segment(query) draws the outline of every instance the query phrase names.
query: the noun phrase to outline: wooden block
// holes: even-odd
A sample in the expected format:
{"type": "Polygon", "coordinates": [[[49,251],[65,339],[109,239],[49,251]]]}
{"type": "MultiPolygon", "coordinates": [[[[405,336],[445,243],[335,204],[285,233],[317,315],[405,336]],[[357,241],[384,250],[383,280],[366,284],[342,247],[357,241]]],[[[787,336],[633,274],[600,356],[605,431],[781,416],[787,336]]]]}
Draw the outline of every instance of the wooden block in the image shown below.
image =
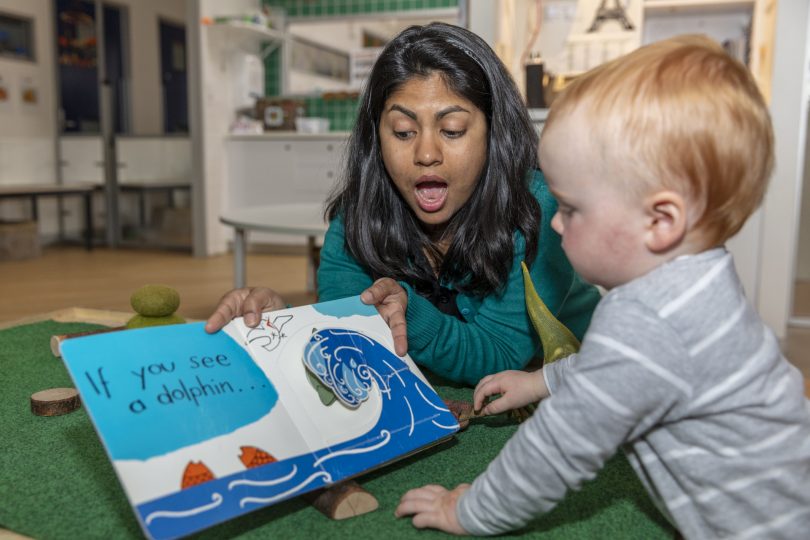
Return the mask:
{"type": "Polygon", "coordinates": [[[111,332],[124,330],[127,328],[123,326],[118,326],[118,327],[98,329],[68,334],[55,335],[50,338],[50,345],[51,351],[56,358],[61,357],[61,346],[62,342],[68,339],[79,337],[111,332]]]}
{"type": "Polygon", "coordinates": [[[470,422],[470,419],[476,416],[475,412],[473,409],[473,403],[465,401],[448,399],[444,401],[447,407],[455,417],[460,426],[460,430],[467,428],[470,422]]]}
{"type": "Polygon", "coordinates": [[[33,393],[30,399],[32,413],[38,416],[55,416],[69,413],[79,408],[81,403],[76,388],[53,388],[33,393]]]}
{"type": "Polygon", "coordinates": [[[379,507],[379,503],[374,496],[363,488],[356,482],[351,480],[305,495],[305,496],[314,507],[329,518],[335,520],[341,520],[357,516],[374,511],[379,507]]]}

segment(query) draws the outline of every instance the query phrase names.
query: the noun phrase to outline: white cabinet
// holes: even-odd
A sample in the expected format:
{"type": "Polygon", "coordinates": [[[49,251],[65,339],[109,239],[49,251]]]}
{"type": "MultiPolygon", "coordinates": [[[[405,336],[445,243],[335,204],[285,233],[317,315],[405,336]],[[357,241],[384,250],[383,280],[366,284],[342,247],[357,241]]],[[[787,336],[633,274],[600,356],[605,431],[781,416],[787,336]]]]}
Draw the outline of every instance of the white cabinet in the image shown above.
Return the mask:
{"type": "Polygon", "coordinates": [[[226,207],[230,209],[271,204],[311,202],[324,202],[336,181],[340,168],[343,149],[348,135],[340,133],[311,136],[291,133],[282,135],[231,136],[228,140],[228,175],[226,207]]]}
{"type": "MultiPolygon", "coordinates": [[[[308,135],[293,133],[230,136],[227,141],[227,177],[225,200],[222,207],[229,210],[271,204],[314,203],[324,203],[337,181],[340,174],[344,149],[348,138],[348,133],[332,133],[308,135]]],[[[255,233],[250,236],[251,241],[262,243],[302,243],[304,238],[255,233]]]]}

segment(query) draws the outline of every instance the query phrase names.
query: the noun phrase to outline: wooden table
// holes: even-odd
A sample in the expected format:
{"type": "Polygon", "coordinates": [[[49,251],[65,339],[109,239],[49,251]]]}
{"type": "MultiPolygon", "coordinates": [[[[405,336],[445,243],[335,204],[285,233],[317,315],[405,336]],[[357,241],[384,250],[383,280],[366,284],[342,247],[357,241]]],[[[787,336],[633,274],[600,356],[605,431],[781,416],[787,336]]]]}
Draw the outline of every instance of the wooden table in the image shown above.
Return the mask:
{"type": "Polygon", "coordinates": [[[327,224],[323,217],[323,203],[297,203],[293,204],[268,205],[234,209],[224,213],[220,217],[221,222],[234,228],[234,288],[243,288],[246,283],[246,265],[247,231],[251,230],[256,231],[305,236],[307,241],[308,271],[307,284],[308,292],[316,289],[316,274],[318,262],[319,248],[316,243],[317,238],[326,232],[327,224]]]}
{"type": "MultiPolygon", "coordinates": [[[[164,181],[123,181],[118,184],[119,190],[123,193],[131,192],[137,194],[139,211],[139,222],[142,229],[147,226],[147,196],[152,193],[157,193],[161,192],[166,194],[167,198],[168,208],[176,208],[175,197],[175,191],[190,191],[191,187],[190,182],[186,180],[166,180],[164,181]]],[[[103,186],[97,186],[103,190],[103,186]]]]}

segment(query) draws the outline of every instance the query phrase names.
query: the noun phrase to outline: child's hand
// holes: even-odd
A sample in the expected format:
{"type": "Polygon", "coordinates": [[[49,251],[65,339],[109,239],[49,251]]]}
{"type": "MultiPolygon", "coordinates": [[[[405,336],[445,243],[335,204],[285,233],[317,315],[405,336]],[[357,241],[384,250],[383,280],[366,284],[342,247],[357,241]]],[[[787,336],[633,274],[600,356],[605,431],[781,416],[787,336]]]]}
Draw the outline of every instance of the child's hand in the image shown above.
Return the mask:
{"type": "Polygon", "coordinates": [[[474,391],[473,404],[474,410],[483,415],[492,415],[519,408],[548,397],[549,393],[541,370],[530,372],[509,370],[486,376],[479,382],[474,391]],[[500,397],[484,405],[486,398],[500,393],[500,397]]]}
{"type": "Polygon", "coordinates": [[[469,488],[471,484],[461,484],[451,491],[441,486],[435,485],[429,485],[410,490],[403,495],[395,512],[395,517],[413,516],[412,521],[414,528],[432,528],[456,535],[465,535],[469,534],[459,525],[456,514],[456,504],[463,493],[469,488]]]}
{"type": "Polygon", "coordinates": [[[406,314],[408,302],[408,294],[401,285],[391,278],[380,278],[370,287],[361,293],[361,300],[367,304],[373,304],[389,326],[391,330],[396,354],[403,357],[408,351],[407,339],[406,314]]]}

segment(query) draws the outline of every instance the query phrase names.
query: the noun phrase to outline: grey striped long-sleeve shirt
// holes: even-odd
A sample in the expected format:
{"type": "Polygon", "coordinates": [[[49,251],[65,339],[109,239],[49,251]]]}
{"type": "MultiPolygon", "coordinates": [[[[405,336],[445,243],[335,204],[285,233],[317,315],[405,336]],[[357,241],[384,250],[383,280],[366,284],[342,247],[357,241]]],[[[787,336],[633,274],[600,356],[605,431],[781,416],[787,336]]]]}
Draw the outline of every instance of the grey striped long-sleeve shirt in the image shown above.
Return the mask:
{"type": "Polygon", "coordinates": [[[689,256],[680,257],[607,294],[597,308],[579,353],[544,368],[544,374],[551,393],[459,501],[457,508],[459,522],[470,534],[493,534],[521,527],[538,514],[551,510],[566,493],[592,478],[618,448],[623,448],[640,479],[663,512],[687,538],[810,538],[810,404],[803,395],[803,376],[780,353],[776,339],[746,300],[729,253],[720,248],[689,256]]]}

